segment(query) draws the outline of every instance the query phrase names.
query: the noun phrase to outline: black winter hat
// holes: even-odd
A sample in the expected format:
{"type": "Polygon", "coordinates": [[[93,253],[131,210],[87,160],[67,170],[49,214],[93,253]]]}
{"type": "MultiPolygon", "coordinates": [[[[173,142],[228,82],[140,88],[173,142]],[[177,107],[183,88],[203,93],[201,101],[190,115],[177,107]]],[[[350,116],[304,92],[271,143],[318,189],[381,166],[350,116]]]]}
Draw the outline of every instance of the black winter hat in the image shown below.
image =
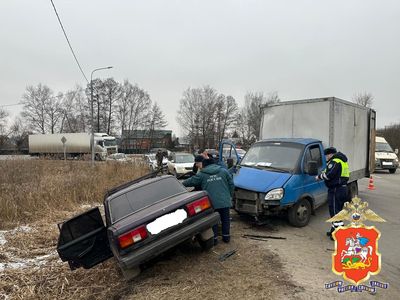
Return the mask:
{"type": "Polygon", "coordinates": [[[211,159],[205,159],[202,161],[203,167],[204,168],[209,165],[213,164],[213,160],[211,159]]]}
{"type": "Polygon", "coordinates": [[[337,151],[335,147],[329,147],[324,150],[324,155],[334,154],[338,152],[337,151]]]}
{"type": "Polygon", "coordinates": [[[203,156],[199,155],[196,156],[194,161],[197,162],[203,162],[204,158],[203,156]]]}

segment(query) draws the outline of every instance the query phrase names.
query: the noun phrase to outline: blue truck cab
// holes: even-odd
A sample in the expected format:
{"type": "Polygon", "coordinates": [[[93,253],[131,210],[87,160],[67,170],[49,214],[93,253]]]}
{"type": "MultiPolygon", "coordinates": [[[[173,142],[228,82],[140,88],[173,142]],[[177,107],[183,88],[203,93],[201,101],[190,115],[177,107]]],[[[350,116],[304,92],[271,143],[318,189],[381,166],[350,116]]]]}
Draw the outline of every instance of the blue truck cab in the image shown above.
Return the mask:
{"type": "Polygon", "coordinates": [[[235,191],[233,203],[233,207],[237,212],[258,217],[278,214],[286,211],[291,225],[301,227],[307,225],[314,210],[327,201],[327,189],[323,181],[316,181],[315,176],[326,168],[326,161],[323,152],[323,146],[320,140],[309,138],[277,138],[262,140],[253,144],[236,169],[234,176],[235,191]]]}

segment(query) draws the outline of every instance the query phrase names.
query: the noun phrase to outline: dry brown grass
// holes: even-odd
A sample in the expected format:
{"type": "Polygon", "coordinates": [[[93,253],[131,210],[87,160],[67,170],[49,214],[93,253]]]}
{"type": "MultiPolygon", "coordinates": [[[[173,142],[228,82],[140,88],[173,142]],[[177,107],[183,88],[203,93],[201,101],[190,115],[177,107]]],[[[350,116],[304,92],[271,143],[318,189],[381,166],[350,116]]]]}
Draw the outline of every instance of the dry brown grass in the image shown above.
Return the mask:
{"type": "Polygon", "coordinates": [[[147,169],[142,164],[106,163],[97,163],[92,168],[89,162],[79,161],[23,160],[0,161],[0,229],[9,227],[19,223],[25,223],[47,217],[49,213],[53,213],[62,210],[71,210],[78,204],[101,203],[107,190],[117,185],[138,177],[146,173],[147,169]]]}
{"type": "Polygon", "coordinates": [[[10,264],[23,261],[26,267],[0,269],[0,299],[212,299],[227,299],[231,298],[246,299],[277,299],[276,295],[283,295],[283,299],[288,299],[288,295],[295,295],[290,299],[295,299],[299,288],[293,284],[283,270],[279,258],[264,247],[264,242],[249,241],[240,237],[245,232],[244,225],[237,217],[232,225],[233,239],[229,245],[221,243],[210,252],[201,252],[199,247],[180,250],[151,264],[132,282],[125,282],[115,261],[111,259],[89,270],[79,269],[71,272],[67,263],[62,263],[55,251],[59,232],[56,224],[88,209],[81,204],[93,206],[100,204],[107,189],[137,177],[148,171],[142,165],[98,163],[93,169],[87,162],[42,161],[2,161],[0,165],[0,226],[10,228],[22,224],[27,224],[31,230],[25,231],[8,230],[4,237],[8,241],[0,247],[0,264],[10,264]],[[237,253],[224,262],[218,260],[219,255],[233,249],[237,249],[237,253]],[[48,256],[43,261],[37,259],[44,255],[48,256]]]}

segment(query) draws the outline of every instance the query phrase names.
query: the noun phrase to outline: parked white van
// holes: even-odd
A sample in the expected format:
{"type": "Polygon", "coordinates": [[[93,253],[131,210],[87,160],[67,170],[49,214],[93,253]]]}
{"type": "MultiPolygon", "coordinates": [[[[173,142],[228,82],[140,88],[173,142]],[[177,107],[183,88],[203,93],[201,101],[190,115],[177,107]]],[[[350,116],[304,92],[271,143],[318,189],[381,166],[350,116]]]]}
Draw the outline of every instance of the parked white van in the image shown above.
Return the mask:
{"type": "Polygon", "coordinates": [[[375,155],[375,169],[385,169],[389,170],[390,173],[395,173],[397,168],[399,165],[398,157],[397,156],[391,147],[386,140],[382,137],[376,137],[375,142],[376,140],[375,155]]]}

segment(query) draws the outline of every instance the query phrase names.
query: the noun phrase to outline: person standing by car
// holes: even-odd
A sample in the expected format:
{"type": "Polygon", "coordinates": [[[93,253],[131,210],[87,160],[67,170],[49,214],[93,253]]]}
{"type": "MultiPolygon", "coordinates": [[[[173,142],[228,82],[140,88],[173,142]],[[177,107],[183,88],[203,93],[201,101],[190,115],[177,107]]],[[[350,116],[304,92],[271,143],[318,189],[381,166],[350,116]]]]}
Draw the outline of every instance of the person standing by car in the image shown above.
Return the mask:
{"type": "Polygon", "coordinates": [[[156,154],[157,166],[159,170],[162,169],[162,164],[164,155],[162,151],[160,150],[162,149],[158,149],[157,153],[156,154]]]}
{"type": "MultiPolygon", "coordinates": [[[[213,163],[208,159],[204,159],[202,162],[202,168],[196,175],[182,182],[185,187],[201,187],[201,189],[207,191],[214,208],[220,215],[222,226],[222,239],[225,243],[229,243],[230,239],[230,213],[231,201],[234,190],[233,177],[220,166],[213,163]]],[[[218,244],[218,225],[213,226],[214,238],[214,245],[218,244]]]]}
{"type": "Polygon", "coordinates": [[[198,164],[196,164],[196,162],[200,162],[202,156],[203,159],[209,159],[211,163],[215,163],[215,161],[212,155],[207,152],[206,150],[201,148],[197,152],[198,155],[195,157],[195,162],[192,169],[192,170],[195,175],[198,171],[198,164]],[[197,158],[198,161],[196,161],[197,158]]]}
{"type": "MultiPolygon", "coordinates": [[[[337,152],[336,148],[330,147],[324,150],[324,155],[326,156],[327,166],[326,168],[320,175],[316,176],[316,180],[323,180],[328,189],[328,201],[330,217],[332,217],[341,211],[343,208],[344,203],[348,200],[347,195],[347,183],[349,179],[349,169],[347,156],[340,152],[337,152]]],[[[338,222],[333,222],[330,231],[327,232],[327,235],[333,240],[332,236],[332,232],[338,227],[343,225],[343,221],[336,221],[338,222]]]]}

